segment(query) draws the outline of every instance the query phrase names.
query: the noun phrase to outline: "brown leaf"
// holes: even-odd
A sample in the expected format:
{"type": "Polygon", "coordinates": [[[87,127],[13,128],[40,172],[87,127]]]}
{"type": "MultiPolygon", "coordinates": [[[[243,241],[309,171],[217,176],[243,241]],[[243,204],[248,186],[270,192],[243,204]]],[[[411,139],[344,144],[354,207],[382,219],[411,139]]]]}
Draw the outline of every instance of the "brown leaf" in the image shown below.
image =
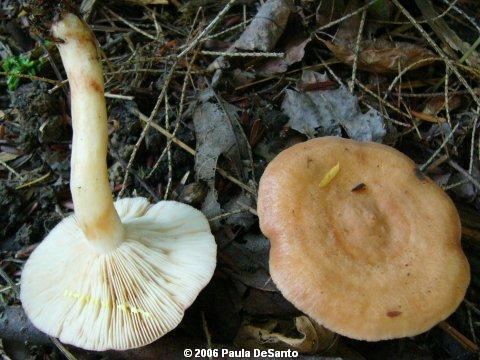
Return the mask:
{"type": "Polygon", "coordinates": [[[242,325],[234,341],[235,346],[250,349],[256,348],[264,349],[269,348],[279,350],[291,349],[303,353],[313,354],[322,352],[330,348],[336,339],[336,335],[332,332],[317,324],[312,320],[306,316],[302,315],[291,321],[273,319],[259,323],[250,322],[242,325]]]}
{"type": "Polygon", "coordinates": [[[271,51],[282,34],[293,6],[293,2],[290,0],[269,0],[264,3],[252,21],[233,46],[235,49],[247,51],[271,51]]]}
{"type": "MultiPolygon", "coordinates": [[[[433,63],[436,60],[420,61],[429,58],[433,58],[436,56],[431,51],[419,45],[403,42],[394,42],[383,39],[377,39],[376,41],[366,40],[362,41],[360,47],[358,55],[357,65],[359,69],[375,73],[398,73],[398,71],[403,69],[412,65],[411,70],[419,68],[433,63]]],[[[346,64],[353,65],[355,57],[355,45],[350,43],[339,41],[334,42],[323,40],[325,44],[332,52],[337,59],[346,64]]]]}
{"type": "Polygon", "coordinates": [[[432,115],[426,113],[410,110],[411,115],[412,115],[418,120],[420,120],[433,123],[444,123],[446,120],[443,118],[432,115]]]}
{"type": "MultiPolygon", "coordinates": [[[[423,113],[431,115],[436,115],[441,111],[445,109],[445,96],[436,96],[429,100],[423,109],[423,113]]],[[[448,101],[449,111],[456,109],[461,105],[461,100],[462,100],[460,95],[452,95],[448,101]]]]}
{"type": "Polygon", "coordinates": [[[310,38],[298,38],[290,40],[285,46],[284,49],[285,57],[283,58],[272,59],[266,62],[258,71],[261,75],[266,76],[270,76],[272,75],[286,72],[288,70],[288,66],[298,62],[302,60],[305,54],[305,48],[311,40],[310,38]]]}

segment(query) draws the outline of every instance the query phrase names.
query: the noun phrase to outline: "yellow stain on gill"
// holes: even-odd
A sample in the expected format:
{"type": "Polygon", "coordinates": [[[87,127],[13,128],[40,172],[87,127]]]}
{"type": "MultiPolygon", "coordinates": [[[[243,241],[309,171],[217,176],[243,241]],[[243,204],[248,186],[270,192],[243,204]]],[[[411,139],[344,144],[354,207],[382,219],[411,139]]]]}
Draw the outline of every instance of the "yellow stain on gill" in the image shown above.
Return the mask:
{"type": "MultiPolygon", "coordinates": [[[[109,302],[98,298],[76,292],[65,290],[63,296],[74,299],[83,304],[100,305],[105,308],[110,308],[111,306],[109,302]]],[[[151,314],[139,308],[133,306],[127,303],[121,303],[116,305],[116,306],[120,311],[128,313],[139,314],[145,317],[150,317],[151,314]]]]}

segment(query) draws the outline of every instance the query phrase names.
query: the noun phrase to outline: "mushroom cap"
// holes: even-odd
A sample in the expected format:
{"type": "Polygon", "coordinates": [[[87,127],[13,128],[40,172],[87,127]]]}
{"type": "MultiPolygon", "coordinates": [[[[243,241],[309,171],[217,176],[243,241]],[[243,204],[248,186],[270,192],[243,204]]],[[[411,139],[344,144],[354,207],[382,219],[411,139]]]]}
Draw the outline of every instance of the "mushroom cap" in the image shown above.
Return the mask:
{"type": "Polygon", "coordinates": [[[126,349],[143,346],[152,342],[177,326],[181,320],[185,311],[212,277],[216,263],[216,245],[207,220],[201,212],[187,205],[172,201],[163,201],[151,206],[145,198],[126,198],[116,202],[115,207],[125,227],[126,239],[116,250],[103,254],[94,249],[84,236],[74,217],[70,216],[57,225],[31,255],[22,272],[21,291],[21,300],[26,313],[34,325],[47,334],[58,338],[63,342],[89,350],[126,349]]]}
{"type": "Polygon", "coordinates": [[[433,182],[418,172],[413,161],[393,148],[375,143],[363,143],[335,137],[323,137],[298,144],[280,153],[268,166],[260,181],[258,204],[261,231],[271,240],[270,269],[272,279],[284,296],[298,308],[329,329],[350,338],[372,341],[416,335],[426,331],[451,314],[462,301],[470,280],[469,266],[460,245],[461,227],[456,208],[446,193],[433,182]],[[327,185],[322,181],[338,163],[339,171],[327,185]]]}

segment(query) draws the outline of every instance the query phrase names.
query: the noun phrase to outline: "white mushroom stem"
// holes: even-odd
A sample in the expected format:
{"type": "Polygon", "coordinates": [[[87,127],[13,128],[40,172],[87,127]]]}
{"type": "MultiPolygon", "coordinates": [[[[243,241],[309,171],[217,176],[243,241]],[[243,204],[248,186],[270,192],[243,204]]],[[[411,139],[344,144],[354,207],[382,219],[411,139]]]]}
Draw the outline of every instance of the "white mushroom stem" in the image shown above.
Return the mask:
{"type": "Polygon", "coordinates": [[[109,184],[106,160],[108,139],[107,116],[104,94],[103,71],[99,60],[95,37],[86,24],[73,14],[67,14],[52,25],[52,35],[60,41],[58,46],[64,67],[68,77],[71,93],[71,111],[73,130],[70,185],[76,218],[86,237],[96,249],[102,252],[107,252],[116,248],[124,240],[124,228],[115,209],[109,184]]]}

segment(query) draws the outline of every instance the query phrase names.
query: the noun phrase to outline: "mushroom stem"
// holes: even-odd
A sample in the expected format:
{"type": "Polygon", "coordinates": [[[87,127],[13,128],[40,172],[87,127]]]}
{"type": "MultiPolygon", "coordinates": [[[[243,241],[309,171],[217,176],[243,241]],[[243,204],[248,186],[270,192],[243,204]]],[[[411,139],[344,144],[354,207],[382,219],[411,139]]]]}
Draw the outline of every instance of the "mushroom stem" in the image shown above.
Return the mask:
{"type": "Polygon", "coordinates": [[[59,40],[58,47],[69,82],[71,93],[71,111],[73,131],[70,187],[74,204],[75,216],[85,236],[95,248],[102,252],[107,252],[116,248],[124,239],[124,228],[114,207],[109,181],[106,161],[108,140],[107,114],[104,94],[103,71],[99,60],[95,37],[86,24],[75,15],[69,13],[62,16],[60,20],[52,24],[52,35],[59,40]]]}

